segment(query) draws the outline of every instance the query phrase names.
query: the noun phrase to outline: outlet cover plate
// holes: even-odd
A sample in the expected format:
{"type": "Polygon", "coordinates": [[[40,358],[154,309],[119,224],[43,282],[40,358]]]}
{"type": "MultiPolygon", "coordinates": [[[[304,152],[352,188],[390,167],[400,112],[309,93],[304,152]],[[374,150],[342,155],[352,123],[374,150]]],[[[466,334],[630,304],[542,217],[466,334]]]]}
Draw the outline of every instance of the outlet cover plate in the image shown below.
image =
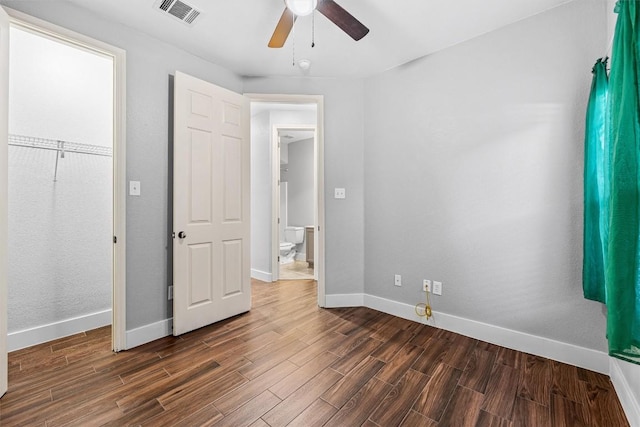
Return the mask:
{"type": "Polygon", "coordinates": [[[422,287],[423,292],[431,292],[431,280],[424,279],[423,282],[423,289],[422,287]]]}
{"type": "Polygon", "coordinates": [[[399,287],[402,286],[401,277],[401,275],[397,274],[396,274],[394,278],[394,285],[399,287]]]}

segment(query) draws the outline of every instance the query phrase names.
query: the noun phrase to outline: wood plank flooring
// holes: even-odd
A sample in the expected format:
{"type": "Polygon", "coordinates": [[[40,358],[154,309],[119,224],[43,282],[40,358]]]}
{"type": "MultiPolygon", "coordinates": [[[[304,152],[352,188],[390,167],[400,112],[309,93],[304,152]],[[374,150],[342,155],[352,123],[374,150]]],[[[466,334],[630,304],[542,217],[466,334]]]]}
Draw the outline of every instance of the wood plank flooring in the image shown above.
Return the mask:
{"type": "Polygon", "coordinates": [[[167,337],[116,355],[110,352],[110,328],[102,328],[11,353],[9,357],[9,391],[0,401],[0,426],[231,426],[382,426],[628,426],[610,379],[603,375],[383,314],[367,308],[318,309],[314,281],[253,282],[253,308],[250,312],[179,337],[167,337]]]}

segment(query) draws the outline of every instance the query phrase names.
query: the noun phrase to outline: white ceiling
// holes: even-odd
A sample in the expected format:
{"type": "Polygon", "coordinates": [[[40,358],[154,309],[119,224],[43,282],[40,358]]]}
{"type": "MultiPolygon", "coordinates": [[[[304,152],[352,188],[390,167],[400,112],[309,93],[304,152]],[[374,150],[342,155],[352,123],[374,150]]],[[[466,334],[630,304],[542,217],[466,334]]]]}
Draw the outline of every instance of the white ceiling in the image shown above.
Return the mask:
{"type": "Polygon", "coordinates": [[[311,16],[298,18],[295,29],[282,49],[269,49],[267,44],[284,8],[284,0],[181,0],[203,12],[192,28],[154,9],[154,0],[67,0],[77,5],[141,31],[229,69],[243,76],[300,76],[304,73],[292,64],[295,43],[295,59],[306,58],[313,62],[307,75],[327,77],[372,75],[446,48],[542,12],[572,0],[335,0],[371,30],[360,42],[355,42],[321,14],[315,13],[315,48],[311,48],[311,16]]]}

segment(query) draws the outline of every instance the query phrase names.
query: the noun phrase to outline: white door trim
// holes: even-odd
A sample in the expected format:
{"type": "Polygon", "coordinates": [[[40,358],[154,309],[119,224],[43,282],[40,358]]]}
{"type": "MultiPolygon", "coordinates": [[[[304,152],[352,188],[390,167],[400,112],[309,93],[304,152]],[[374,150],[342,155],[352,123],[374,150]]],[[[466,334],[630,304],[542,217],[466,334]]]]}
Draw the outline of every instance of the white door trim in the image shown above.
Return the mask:
{"type": "Polygon", "coordinates": [[[8,78],[9,72],[9,36],[10,26],[9,17],[0,5],[0,398],[5,394],[8,388],[8,363],[7,340],[7,297],[8,293],[7,278],[7,261],[8,247],[7,243],[8,225],[7,205],[8,193],[8,96],[9,82],[8,78]]]}
{"type": "MultiPolygon", "coordinates": [[[[276,102],[292,104],[316,104],[317,108],[316,129],[315,160],[314,170],[316,183],[315,187],[317,191],[316,195],[315,224],[316,228],[315,251],[316,262],[314,268],[318,285],[317,303],[321,307],[326,307],[325,296],[325,221],[324,196],[324,97],[320,95],[263,94],[251,93],[245,93],[251,102],[276,102]]],[[[271,223],[276,223],[275,233],[277,233],[277,220],[271,223]]],[[[279,169],[279,160],[273,160],[277,164],[279,169]]],[[[276,247],[276,253],[279,253],[279,247],[276,247]]],[[[272,237],[274,232],[272,229],[272,237]]]]}
{"type": "MultiPolygon", "coordinates": [[[[112,347],[114,351],[126,350],[126,52],[119,48],[23,13],[9,8],[5,8],[11,19],[11,24],[21,28],[82,49],[112,58],[114,66],[114,104],[113,155],[113,233],[117,240],[113,247],[113,274],[112,347]]],[[[0,200],[0,203],[6,204],[7,200],[0,200]]]]}

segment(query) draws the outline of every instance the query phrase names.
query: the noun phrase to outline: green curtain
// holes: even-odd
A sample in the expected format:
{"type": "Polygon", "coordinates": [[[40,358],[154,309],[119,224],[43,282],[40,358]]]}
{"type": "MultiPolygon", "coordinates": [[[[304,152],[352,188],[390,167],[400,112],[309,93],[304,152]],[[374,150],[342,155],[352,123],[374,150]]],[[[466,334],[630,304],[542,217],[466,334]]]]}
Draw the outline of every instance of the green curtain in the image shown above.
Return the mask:
{"type": "Polygon", "coordinates": [[[607,60],[598,59],[592,70],[593,76],[586,119],[584,174],[584,221],[583,290],[585,298],[606,303],[605,278],[605,261],[607,252],[608,232],[608,172],[606,172],[605,160],[608,146],[607,142],[608,94],[609,85],[606,66],[607,60]]]}
{"type": "Polygon", "coordinates": [[[609,353],[613,356],[640,364],[640,321],[639,240],[640,216],[639,191],[640,111],[639,107],[640,97],[640,43],[640,5],[634,0],[621,0],[616,4],[617,20],[613,45],[609,93],[611,129],[609,134],[610,164],[609,230],[607,252],[605,260],[605,277],[607,313],[607,335],[609,343],[609,353]]]}

